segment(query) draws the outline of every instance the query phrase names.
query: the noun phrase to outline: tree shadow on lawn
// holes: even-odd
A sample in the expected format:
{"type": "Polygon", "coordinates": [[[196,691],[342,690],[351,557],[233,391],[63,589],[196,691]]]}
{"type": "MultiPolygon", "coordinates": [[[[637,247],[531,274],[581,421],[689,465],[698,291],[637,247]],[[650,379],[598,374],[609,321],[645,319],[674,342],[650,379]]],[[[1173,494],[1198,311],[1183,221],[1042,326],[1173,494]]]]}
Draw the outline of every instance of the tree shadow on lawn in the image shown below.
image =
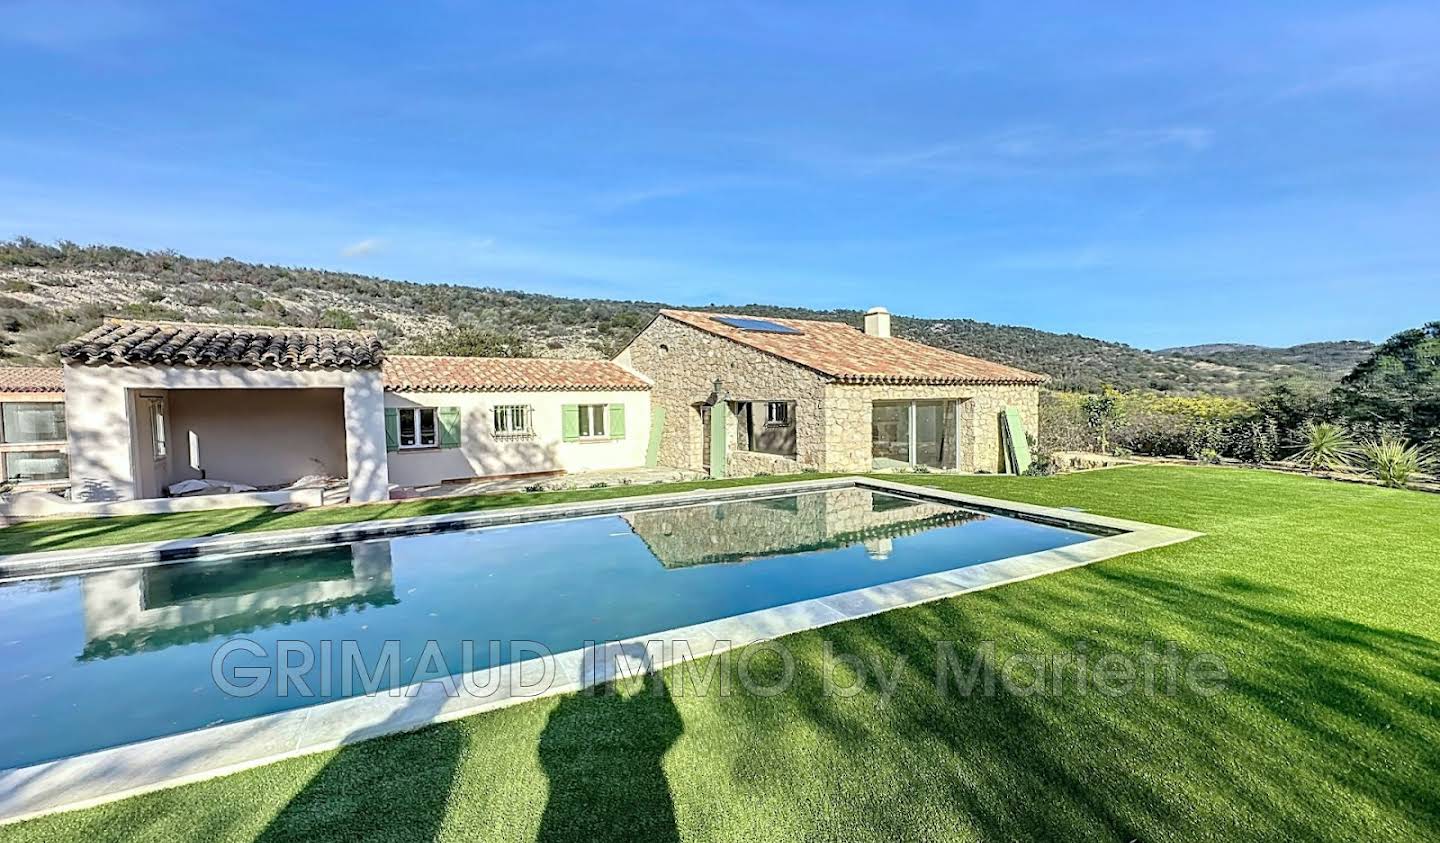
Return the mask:
{"type": "Polygon", "coordinates": [[[663,766],[664,756],[679,738],[685,728],[662,674],[654,673],[622,692],[615,683],[602,684],[563,698],[552,711],[539,741],[538,756],[549,783],[549,794],[536,840],[542,843],[565,841],[679,841],[673,800],[663,766]]]}
{"type": "MultiPolygon", "coordinates": [[[[270,822],[256,839],[263,842],[328,840],[430,840],[436,838],[445,819],[448,800],[460,761],[468,744],[465,728],[457,723],[441,723],[425,729],[423,735],[399,734],[344,746],[270,822]]],[[[386,730],[420,722],[436,714],[447,698],[443,693],[421,693],[382,723],[362,731],[383,735],[386,730]]]]}
{"type": "Polygon", "coordinates": [[[1099,567],[1044,587],[998,591],[891,613],[793,638],[797,682],[792,692],[770,700],[741,694],[724,702],[747,728],[731,762],[734,782],[759,781],[756,766],[785,762],[773,755],[776,735],[786,728],[814,729],[865,773],[838,767],[828,789],[869,785],[853,797],[851,820],[892,837],[916,837],[943,827],[948,834],[974,834],[982,839],[1197,839],[1209,837],[1331,839],[1440,837],[1440,805],[1433,797],[1440,780],[1440,651],[1428,638],[1290,609],[1298,598],[1268,585],[1233,577],[1212,585],[1171,581],[1131,570],[1099,567]],[[960,666],[1017,652],[1041,657],[1085,649],[1091,662],[1108,653],[1134,657],[1169,629],[1183,659],[1209,652],[1223,660],[1229,674],[1221,693],[1207,697],[1188,690],[1108,696],[1095,691],[1025,692],[997,683],[994,693],[936,693],[937,638],[950,639],[960,666]],[[885,703],[871,681],[865,693],[842,699],[822,693],[824,640],[837,652],[888,666],[900,655],[908,666],[894,696],[885,703]],[[874,751],[887,742],[900,750],[874,751]]]}

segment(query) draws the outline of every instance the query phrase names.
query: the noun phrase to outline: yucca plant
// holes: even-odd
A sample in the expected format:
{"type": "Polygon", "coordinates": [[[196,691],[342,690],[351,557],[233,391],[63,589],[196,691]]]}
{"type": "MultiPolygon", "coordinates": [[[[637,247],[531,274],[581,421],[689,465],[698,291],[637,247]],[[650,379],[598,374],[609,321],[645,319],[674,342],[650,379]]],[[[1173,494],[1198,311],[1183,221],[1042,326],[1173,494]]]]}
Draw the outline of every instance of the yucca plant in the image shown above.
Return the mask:
{"type": "Polygon", "coordinates": [[[1350,466],[1357,454],[1357,444],[1342,427],[1329,422],[1307,421],[1302,425],[1293,443],[1295,449],[1287,459],[1311,472],[1318,470],[1332,470],[1350,466]]]}
{"type": "Polygon", "coordinates": [[[1427,460],[1419,446],[1407,443],[1402,439],[1391,434],[1385,434],[1380,439],[1367,442],[1360,449],[1366,472],[1388,487],[1405,488],[1420,471],[1427,460]]]}

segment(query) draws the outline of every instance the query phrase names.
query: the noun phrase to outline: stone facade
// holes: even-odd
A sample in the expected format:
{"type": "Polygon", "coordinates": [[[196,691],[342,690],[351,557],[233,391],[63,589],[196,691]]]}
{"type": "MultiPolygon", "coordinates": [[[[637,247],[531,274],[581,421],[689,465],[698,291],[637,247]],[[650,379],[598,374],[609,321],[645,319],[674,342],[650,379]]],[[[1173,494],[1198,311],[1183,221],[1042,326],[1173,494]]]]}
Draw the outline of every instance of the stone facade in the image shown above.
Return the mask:
{"type": "Polygon", "coordinates": [[[957,400],[960,451],[958,471],[998,473],[1006,470],[999,415],[1007,407],[1019,408],[1028,435],[1034,436],[1038,429],[1039,415],[1038,401],[1039,387],[1034,385],[911,386],[830,384],[827,388],[825,399],[827,471],[850,472],[869,471],[872,467],[871,415],[876,401],[937,400],[957,400]]]}
{"type": "MultiPolygon", "coordinates": [[[[727,402],[782,400],[795,401],[796,457],[792,462],[799,468],[823,469],[825,429],[823,415],[826,380],[817,373],[781,359],[662,317],[643,330],[617,358],[616,363],[652,381],[651,406],[665,409],[666,415],[658,452],[660,465],[699,470],[703,464],[701,417],[698,407],[712,398],[716,380],[720,380],[723,397],[727,402]]],[[[736,450],[737,419],[727,403],[723,417],[727,425],[731,466],[749,465],[754,472],[752,457],[764,458],[770,472],[781,474],[774,456],[736,450]]]]}
{"type": "Polygon", "coordinates": [[[640,333],[615,361],[653,382],[652,406],[666,409],[666,418],[660,441],[659,461],[662,465],[699,470],[703,464],[703,436],[699,406],[712,399],[716,380],[720,380],[723,412],[715,411],[727,424],[727,472],[732,476],[812,470],[831,472],[867,472],[872,470],[872,411],[875,401],[956,400],[960,472],[1001,472],[1005,470],[999,413],[1009,405],[1019,409],[1028,434],[1036,435],[1039,419],[1037,385],[847,385],[800,365],[662,316],[640,333]],[[783,400],[795,401],[796,453],[794,460],[740,449],[735,402],[783,400]]]}

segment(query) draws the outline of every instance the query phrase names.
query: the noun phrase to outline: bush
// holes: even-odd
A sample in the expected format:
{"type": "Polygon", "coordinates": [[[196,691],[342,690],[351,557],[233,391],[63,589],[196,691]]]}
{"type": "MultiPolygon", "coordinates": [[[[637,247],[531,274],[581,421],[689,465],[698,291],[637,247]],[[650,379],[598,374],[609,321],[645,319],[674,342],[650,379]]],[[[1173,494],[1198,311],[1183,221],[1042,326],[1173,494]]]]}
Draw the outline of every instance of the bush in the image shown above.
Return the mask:
{"type": "Polygon", "coordinates": [[[444,333],[418,339],[410,344],[404,353],[422,355],[482,357],[529,357],[531,353],[528,343],[514,334],[501,334],[483,330],[470,326],[460,326],[444,333]]]}
{"type": "Polygon", "coordinates": [[[1420,471],[1425,460],[1419,446],[1407,443],[1397,436],[1386,435],[1379,439],[1369,441],[1360,446],[1359,453],[1366,473],[1380,481],[1383,485],[1395,488],[1405,488],[1420,471]]]}
{"type": "Polygon", "coordinates": [[[1322,470],[1333,470],[1350,466],[1357,453],[1356,444],[1347,431],[1333,423],[1309,421],[1303,425],[1294,440],[1294,450],[1287,460],[1303,467],[1308,471],[1322,470]]]}
{"type": "Polygon", "coordinates": [[[1280,446],[1280,427],[1275,418],[1267,416],[1261,419],[1252,420],[1239,425],[1233,436],[1232,446],[1236,457],[1254,463],[1272,462],[1278,458],[1280,446]]]}
{"type": "MultiPolygon", "coordinates": [[[[1274,440],[1279,440],[1279,427],[1260,416],[1255,406],[1234,398],[1165,396],[1146,393],[1123,393],[1112,390],[1103,396],[1087,396],[1070,393],[1047,393],[1041,397],[1041,445],[1050,450],[1088,450],[1156,456],[1207,457],[1212,450],[1216,455],[1252,459],[1255,453],[1266,454],[1265,438],[1273,432],[1274,440]],[[1258,436],[1250,436],[1250,424],[1259,424],[1258,436]]],[[[1271,446],[1268,458],[1275,457],[1271,446]]]]}
{"type": "Polygon", "coordinates": [[[358,328],[358,322],[351,314],[336,308],[328,308],[320,314],[318,327],[351,330],[358,328]]]}

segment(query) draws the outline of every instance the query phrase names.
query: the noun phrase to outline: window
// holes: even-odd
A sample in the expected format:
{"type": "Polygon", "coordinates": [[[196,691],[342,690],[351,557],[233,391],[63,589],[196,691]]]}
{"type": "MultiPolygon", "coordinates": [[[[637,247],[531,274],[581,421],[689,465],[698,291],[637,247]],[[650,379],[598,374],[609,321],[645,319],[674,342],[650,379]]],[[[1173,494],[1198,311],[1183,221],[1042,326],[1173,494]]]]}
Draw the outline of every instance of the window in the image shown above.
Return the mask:
{"type": "Polygon", "coordinates": [[[738,450],[766,454],[793,459],[797,456],[797,443],[795,425],[795,404],[785,401],[764,401],[760,402],[738,402],[733,405],[738,424],[734,445],[738,450]]]}
{"type": "Polygon", "coordinates": [[[523,405],[505,405],[494,407],[494,431],[497,436],[507,436],[516,437],[530,435],[532,431],[531,424],[531,408],[523,405]]]}
{"type": "Polygon", "coordinates": [[[398,414],[399,428],[399,447],[403,449],[436,447],[438,443],[437,435],[436,412],[435,408],[400,409],[398,414]]]}
{"type": "Polygon", "coordinates": [[[59,442],[66,440],[64,404],[56,402],[26,402],[10,403],[0,404],[0,425],[4,443],[59,442]]]}
{"type": "Polygon", "coordinates": [[[4,475],[7,480],[22,482],[65,480],[68,476],[68,460],[66,452],[55,450],[13,451],[4,454],[4,475]]]}
{"type": "Polygon", "coordinates": [[[158,460],[166,458],[168,452],[168,435],[166,423],[164,400],[152,399],[149,402],[149,410],[151,422],[151,433],[154,459],[158,460]]]}
{"type": "Polygon", "coordinates": [[[584,438],[605,437],[605,424],[607,405],[601,404],[579,405],[579,437],[584,438]]]}

